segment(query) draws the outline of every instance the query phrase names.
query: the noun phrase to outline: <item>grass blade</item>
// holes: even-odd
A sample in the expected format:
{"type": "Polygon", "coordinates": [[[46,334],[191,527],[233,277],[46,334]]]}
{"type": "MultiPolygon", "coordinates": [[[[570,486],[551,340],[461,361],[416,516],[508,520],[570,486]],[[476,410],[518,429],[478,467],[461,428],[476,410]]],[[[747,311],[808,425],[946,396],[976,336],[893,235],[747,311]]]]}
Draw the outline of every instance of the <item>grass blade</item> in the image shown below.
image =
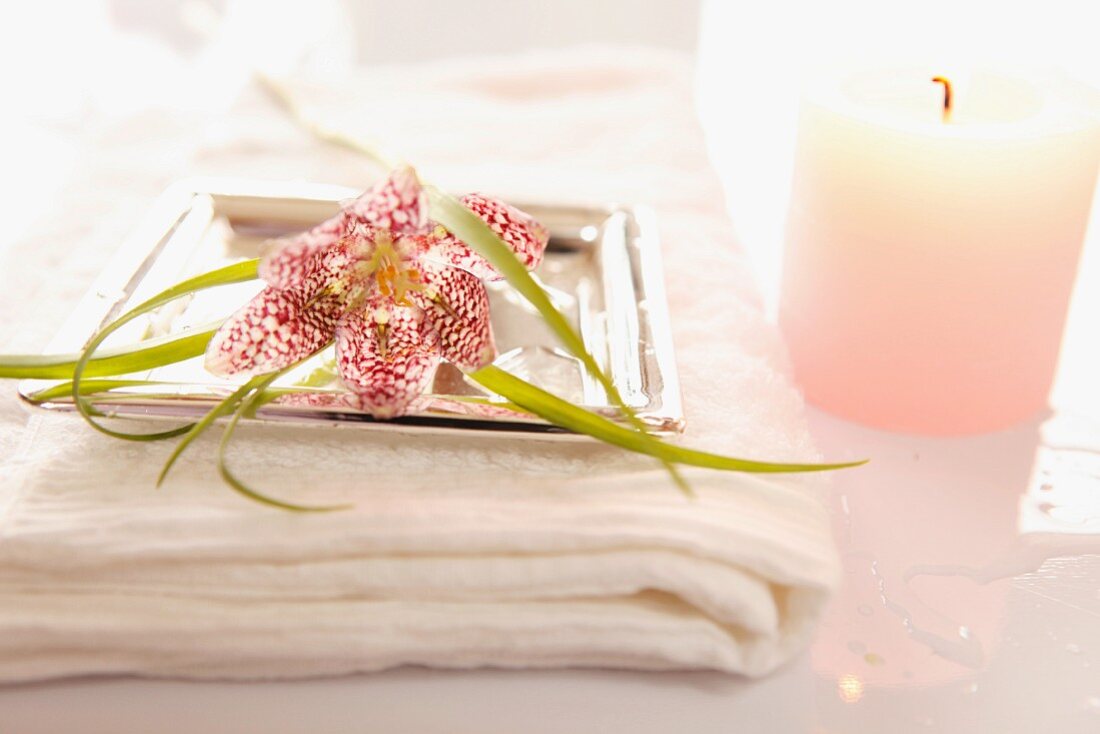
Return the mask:
{"type": "Polygon", "coordinates": [[[220,475],[225,483],[248,499],[279,509],[297,512],[329,512],[350,509],[353,505],[311,506],[286,502],[261,493],[247,486],[230,471],[226,462],[226,452],[237,425],[242,416],[253,413],[263,399],[270,384],[288,370],[284,370],[253,381],[255,392],[242,403],[226,426],[218,447],[217,462],[220,475]]]}
{"type": "MultiPolygon", "coordinates": [[[[565,347],[580,360],[606,391],[611,402],[617,406],[633,428],[627,429],[567,403],[491,366],[471,375],[487,386],[491,382],[506,390],[526,387],[536,391],[528,396],[532,403],[538,403],[544,412],[539,415],[555,423],[554,414],[568,422],[560,425],[624,447],[658,456],[678,486],[689,495],[691,490],[672,462],[697,463],[706,457],[734,463],[727,469],[743,471],[816,471],[857,466],[865,462],[834,464],[777,464],[736,459],[694,452],[666,444],[649,434],[647,427],[624,401],[612,382],[588,352],[581,338],[503,241],[478,217],[463,206],[459,201],[431,186],[425,186],[433,218],[487,259],[503,274],[508,282],[535,307],[565,347]],[[592,424],[585,416],[603,421],[592,424]]],[[[286,89],[267,76],[259,79],[304,129],[320,139],[356,152],[392,169],[391,161],[367,144],[344,135],[333,134],[303,112],[286,89]]],[[[504,397],[511,398],[512,394],[493,390],[504,397]]],[[[538,413],[530,404],[528,409],[538,413]]]]}
{"type": "Polygon", "coordinates": [[[298,105],[290,91],[273,78],[257,71],[254,76],[260,85],[280,107],[304,129],[318,139],[327,143],[352,150],[366,157],[387,170],[396,167],[397,162],[383,153],[379,146],[370,144],[321,123],[298,105]]]}
{"type": "MultiPolygon", "coordinates": [[[[82,381],[79,387],[82,395],[91,395],[104,394],[116,388],[146,386],[156,386],[175,387],[177,383],[143,380],[115,380],[94,379],[82,381]]],[[[35,404],[47,402],[57,398],[71,397],[72,391],[72,381],[61,383],[52,387],[44,389],[29,395],[27,399],[35,404]]],[[[146,394],[126,396],[143,398],[151,396],[146,394]]]]}
{"type": "MultiPolygon", "coordinates": [[[[433,218],[488,260],[504,276],[508,283],[532,304],[561,343],[582,362],[590,374],[600,383],[610,400],[637,431],[648,435],[648,428],[625,402],[612,381],[589,352],[581,337],[503,240],[479,217],[454,198],[431,186],[426,186],[433,218]]],[[[689,496],[694,495],[688,483],[672,463],[662,460],[664,466],[679,489],[689,496]]]]}
{"type": "Polygon", "coordinates": [[[160,440],[183,435],[192,428],[191,424],[167,431],[151,433],[133,433],[114,430],[100,424],[94,418],[96,412],[89,401],[84,398],[80,389],[81,380],[96,351],[106,338],[127,323],[173,300],[207,288],[252,280],[257,277],[259,259],[252,259],[220,268],[185,280],[138,305],[101,330],[88,344],[74,365],[72,373],[72,394],[74,403],[85,421],[96,430],[107,435],[125,440],[144,441],[160,440]]]}
{"type": "Polygon", "coordinates": [[[216,419],[235,411],[248,394],[259,386],[271,382],[264,376],[252,378],[220,402],[196,423],[192,424],[182,439],[173,450],[157,478],[156,486],[160,487],[175,462],[191,443],[210,427],[216,419]]]}
{"type": "Polygon", "coordinates": [[[534,279],[512,251],[484,221],[454,198],[431,186],[426,186],[432,218],[488,260],[503,275],[510,285],[534,306],[555,335],[572,354],[577,357],[601,384],[613,401],[619,393],[588,351],[582,339],[565,317],[554,305],[545,291],[534,279]]]}
{"type": "Polygon", "coordinates": [[[491,365],[469,374],[471,378],[490,390],[554,424],[632,451],[646,454],[670,463],[698,466],[717,470],[762,473],[814,472],[854,467],[867,463],[862,461],[828,464],[766,462],[734,458],[686,448],[661,441],[651,435],[624,427],[592,412],[576,406],[532,385],[497,367],[491,365]]]}
{"type": "MultiPolygon", "coordinates": [[[[184,335],[172,335],[143,341],[135,345],[102,350],[88,362],[83,372],[85,377],[103,377],[139,372],[188,359],[203,353],[209,340],[216,330],[216,325],[191,331],[184,335]]],[[[70,379],[83,353],[44,355],[0,355],[0,378],[59,379],[70,379]]]]}

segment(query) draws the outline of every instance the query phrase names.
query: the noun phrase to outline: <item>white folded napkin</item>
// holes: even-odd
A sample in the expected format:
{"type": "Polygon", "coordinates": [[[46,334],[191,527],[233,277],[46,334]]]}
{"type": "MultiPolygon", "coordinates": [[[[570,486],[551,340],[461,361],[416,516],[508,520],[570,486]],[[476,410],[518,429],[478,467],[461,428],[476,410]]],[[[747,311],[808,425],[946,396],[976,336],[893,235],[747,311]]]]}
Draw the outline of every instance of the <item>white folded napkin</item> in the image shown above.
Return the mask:
{"type": "MultiPolygon", "coordinates": [[[[353,511],[296,516],[249,503],[220,484],[211,462],[213,439],[199,441],[160,491],[152,487],[168,446],[117,442],[93,432],[72,415],[25,415],[6,383],[0,412],[0,681],[99,673],[248,678],[338,674],[412,663],[448,667],[598,666],[649,669],[711,668],[759,676],[785,662],[804,644],[839,573],[828,522],[811,478],[688,472],[700,497],[688,501],[652,461],[596,444],[258,426],[241,429],[232,460],[237,472],[265,491],[298,502],[353,501],[353,511]]],[[[356,78],[294,85],[331,123],[362,130],[420,166],[424,177],[447,188],[484,191],[527,201],[648,203],[658,212],[688,425],[685,444],[772,461],[816,459],[774,328],[766,323],[733,236],[692,115],[687,66],[680,58],[656,52],[590,50],[367,72],[356,78]]],[[[96,166],[141,169],[139,160],[171,160],[157,174],[209,173],[323,180],[365,187],[375,175],[361,159],[317,146],[292,128],[257,94],[249,94],[233,113],[191,137],[195,153],[180,161],[163,151],[183,146],[147,119],[103,134],[141,143],[98,156],[96,166]]],[[[15,253],[3,255],[10,285],[0,297],[1,314],[22,327],[1,333],[0,350],[27,349],[28,333],[51,328],[91,275],[91,264],[111,250],[85,207],[58,213],[71,237],[58,243],[55,229],[29,232],[21,249],[61,262],[83,236],[79,273],[30,267],[15,253]],[[40,310],[26,305],[47,293],[58,295],[40,310]]],[[[147,191],[107,176],[93,196],[115,228],[147,191]]]]}

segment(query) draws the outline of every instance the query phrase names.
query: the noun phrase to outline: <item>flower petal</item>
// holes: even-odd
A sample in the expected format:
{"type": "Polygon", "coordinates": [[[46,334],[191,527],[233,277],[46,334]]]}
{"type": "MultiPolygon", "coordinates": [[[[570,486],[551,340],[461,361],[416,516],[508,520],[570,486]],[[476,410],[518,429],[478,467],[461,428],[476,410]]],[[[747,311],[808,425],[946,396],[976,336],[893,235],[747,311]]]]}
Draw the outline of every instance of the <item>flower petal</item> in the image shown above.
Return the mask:
{"type": "Polygon", "coordinates": [[[414,298],[424,311],[433,328],[439,333],[442,356],[463,371],[473,371],[491,363],[497,354],[491,329],[489,300],[485,284],[472,274],[457,268],[426,261],[421,261],[425,291],[415,294],[414,298]]]}
{"type": "Polygon", "coordinates": [[[352,275],[355,265],[369,255],[374,246],[375,237],[389,234],[360,223],[350,222],[345,224],[342,235],[332,243],[319,248],[297,266],[295,289],[302,291],[306,298],[315,300],[324,295],[333,301],[346,294],[347,289],[353,286],[356,280],[352,275]]]}
{"type": "MultiPolygon", "coordinates": [[[[471,193],[460,198],[461,203],[478,216],[508,245],[528,270],[532,270],[540,264],[549,239],[549,232],[543,225],[526,213],[497,199],[476,193],[471,193]]],[[[498,280],[503,277],[489,262],[462,241],[449,233],[438,239],[427,253],[429,257],[465,270],[484,280],[498,280]]]]}
{"type": "Polygon", "coordinates": [[[268,252],[259,265],[259,277],[270,285],[283,289],[299,284],[305,276],[309,259],[323,249],[337,242],[344,232],[346,217],[342,213],[296,236],[270,241],[268,252]]]}
{"type": "Polygon", "coordinates": [[[334,303],[323,301],[309,304],[309,298],[302,288],[282,290],[269,286],[227,320],[211,339],[206,351],[205,366],[208,371],[219,376],[269,373],[286,367],[310,355],[332,340],[340,311],[334,303]]]}
{"type": "Polygon", "coordinates": [[[431,383],[439,363],[439,336],[427,321],[419,308],[388,305],[378,300],[362,311],[345,315],[336,329],[336,358],[338,370],[346,386],[358,395],[361,409],[371,413],[375,418],[391,418],[405,414],[431,383]]]}
{"type": "Polygon", "coordinates": [[[416,234],[424,231],[428,224],[428,206],[427,197],[413,168],[405,167],[396,170],[346,207],[347,211],[363,223],[401,235],[416,234]]]}

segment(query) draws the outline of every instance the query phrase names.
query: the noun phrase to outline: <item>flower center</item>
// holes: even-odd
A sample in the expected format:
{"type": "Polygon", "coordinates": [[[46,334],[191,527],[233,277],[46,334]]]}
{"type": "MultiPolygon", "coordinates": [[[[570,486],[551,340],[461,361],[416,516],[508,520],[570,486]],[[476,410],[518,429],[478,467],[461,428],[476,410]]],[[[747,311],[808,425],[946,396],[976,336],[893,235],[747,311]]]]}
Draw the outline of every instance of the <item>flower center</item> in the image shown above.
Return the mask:
{"type": "Polygon", "coordinates": [[[325,294],[337,297],[348,310],[359,310],[365,307],[371,296],[379,295],[396,305],[407,306],[413,305],[408,296],[413,292],[427,291],[416,256],[414,244],[401,239],[395,240],[389,232],[376,232],[371,240],[361,240],[352,245],[351,257],[353,261],[342,274],[325,289],[325,294]]]}
{"type": "Polygon", "coordinates": [[[363,276],[368,277],[373,276],[377,290],[384,297],[391,298],[395,304],[406,306],[411,305],[407,295],[412,292],[425,290],[420,270],[415,267],[417,259],[409,256],[400,240],[396,242],[388,233],[380,233],[375,237],[373,251],[368,259],[360,265],[363,276]]]}

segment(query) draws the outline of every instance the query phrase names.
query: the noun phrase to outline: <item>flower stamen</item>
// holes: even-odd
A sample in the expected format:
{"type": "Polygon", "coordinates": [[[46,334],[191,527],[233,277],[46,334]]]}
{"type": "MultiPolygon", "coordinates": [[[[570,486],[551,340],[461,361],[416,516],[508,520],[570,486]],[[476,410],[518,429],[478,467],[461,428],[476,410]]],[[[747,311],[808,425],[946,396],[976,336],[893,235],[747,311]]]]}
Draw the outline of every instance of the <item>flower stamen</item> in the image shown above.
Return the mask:
{"type": "Polygon", "coordinates": [[[375,235],[370,257],[357,268],[363,279],[373,276],[378,291],[383,297],[390,298],[398,305],[407,306],[413,305],[407,294],[424,290],[421,272],[414,267],[406,267],[407,258],[399,250],[407,249],[407,245],[400,240],[395,241],[389,233],[380,232],[375,235]]]}
{"type": "Polygon", "coordinates": [[[378,343],[378,354],[380,358],[384,360],[388,359],[388,324],[384,322],[376,324],[376,328],[378,343]]]}

